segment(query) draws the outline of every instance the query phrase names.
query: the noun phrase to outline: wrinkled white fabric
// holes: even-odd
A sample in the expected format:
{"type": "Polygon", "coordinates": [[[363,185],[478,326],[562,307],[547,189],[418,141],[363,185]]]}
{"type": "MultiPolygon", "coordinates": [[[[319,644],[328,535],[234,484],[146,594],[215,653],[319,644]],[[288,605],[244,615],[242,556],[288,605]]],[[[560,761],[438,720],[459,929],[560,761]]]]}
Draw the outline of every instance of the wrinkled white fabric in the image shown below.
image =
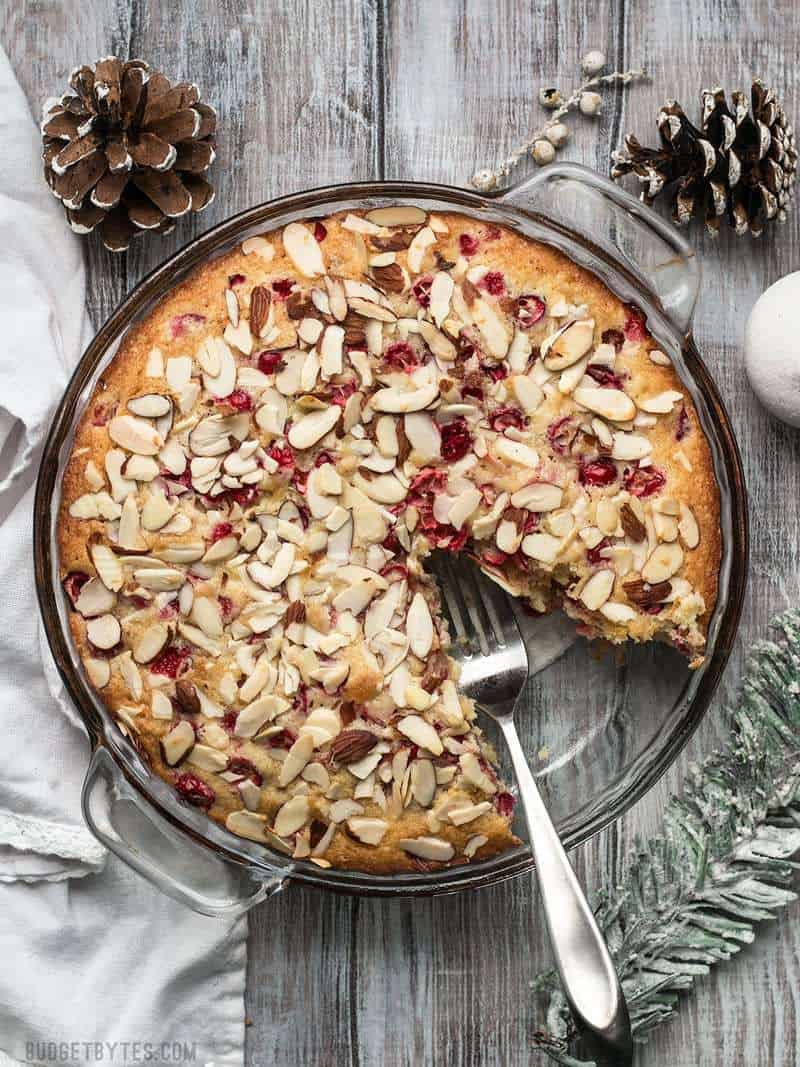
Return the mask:
{"type": "Polygon", "coordinates": [[[81,246],[65,225],[63,212],[42,179],[39,134],[5,55],[0,52],[0,249],[0,310],[4,340],[0,350],[0,581],[4,615],[0,638],[0,964],[0,1062],[131,1063],[133,1043],[150,1048],[153,1060],[164,1042],[170,1046],[169,1061],[237,1067],[243,1063],[246,920],[212,919],[194,914],[155,890],[104,850],[85,827],[80,814],[80,791],[90,752],[86,735],[62,688],[39,627],[32,562],[33,483],[41,445],[53,411],[90,334],[81,246]]]}

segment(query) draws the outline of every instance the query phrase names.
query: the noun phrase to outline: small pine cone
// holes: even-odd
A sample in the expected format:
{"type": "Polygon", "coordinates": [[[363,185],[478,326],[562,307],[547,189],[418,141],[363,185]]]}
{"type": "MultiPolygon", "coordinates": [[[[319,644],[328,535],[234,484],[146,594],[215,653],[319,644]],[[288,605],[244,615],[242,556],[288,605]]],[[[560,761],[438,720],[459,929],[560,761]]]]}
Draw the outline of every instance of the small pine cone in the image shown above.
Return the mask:
{"type": "Polygon", "coordinates": [[[694,215],[703,213],[708,233],[716,235],[724,217],[739,235],[749,232],[758,237],[768,222],[785,220],[794,192],[798,155],[793,131],[774,93],[756,79],[751,88],[749,108],[745,93],[732,93],[733,109],[729,106],[722,88],[703,91],[702,129],[695,128],[676,101],[665,104],[656,120],[662,145],[658,148],[646,148],[632,134],[625,138],[625,152],[615,153],[611,177],[616,180],[632,172],[642,184],[641,198],[650,205],[666,188],[672,193],[673,217],[678,224],[687,224],[694,215]]]}
{"type": "Polygon", "coordinates": [[[127,249],[133,236],[152,229],[164,234],[174,228],[175,220],[190,211],[199,212],[213,201],[213,188],[203,175],[215,160],[216,111],[199,100],[199,88],[186,82],[174,85],[142,61],[110,57],[75,70],[70,78],[70,90],[59,100],[45,103],[42,124],[44,173],[54,195],[63,202],[69,223],[75,232],[85,234],[100,226],[104,245],[113,252],[127,249]]]}

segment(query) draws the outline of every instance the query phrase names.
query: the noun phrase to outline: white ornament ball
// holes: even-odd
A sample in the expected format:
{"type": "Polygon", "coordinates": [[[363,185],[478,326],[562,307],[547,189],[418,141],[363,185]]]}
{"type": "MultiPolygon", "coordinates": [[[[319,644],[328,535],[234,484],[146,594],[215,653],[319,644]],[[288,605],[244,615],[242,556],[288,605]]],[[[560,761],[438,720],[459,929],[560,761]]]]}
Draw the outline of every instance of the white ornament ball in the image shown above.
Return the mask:
{"type": "Polygon", "coordinates": [[[598,50],[594,50],[589,52],[583,57],[581,65],[584,72],[588,75],[594,75],[599,73],[606,65],[606,58],[603,52],[598,50]]]}
{"type": "Polygon", "coordinates": [[[555,148],[549,140],[540,139],[535,142],[532,151],[532,155],[535,162],[541,166],[553,162],[556,152],[555,148]]]}
{"type": "Polygon", "coordinates": [[[581,113],[587,116],[595,116],[599,114],[602,104],[602,98],[598,93],[590,91],[584,91],[580,97],[579,106],[581,113]]]}
{"type": "Polygon", "coordinates": [[[800,427],[800,272],[794,272],[777,281],[763,293],[754,306],[746,323],[744,341],[744,357],[746,372],[752,388],[763,405],[777,418],[793,426],[800,427]]]}
{"type": "Polygon", "coordinates": [[[566,125],[562,123],[556,123],[546,128],[546,136],[548,141],[556,148],[562,147],[568,140],[570,131],[566,125]]]}

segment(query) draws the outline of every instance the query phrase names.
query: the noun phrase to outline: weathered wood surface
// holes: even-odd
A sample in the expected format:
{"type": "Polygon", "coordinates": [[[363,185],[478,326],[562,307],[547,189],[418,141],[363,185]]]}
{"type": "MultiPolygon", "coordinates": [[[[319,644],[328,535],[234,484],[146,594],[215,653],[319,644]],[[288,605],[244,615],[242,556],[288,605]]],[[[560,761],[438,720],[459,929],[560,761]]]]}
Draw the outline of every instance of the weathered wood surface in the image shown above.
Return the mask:
{"type": "MultiPolygon", "coordinates": [[[[611,0],[609,4],[505,0],[333,0],[329,2],[201,0],[81,0],[1,0],[0,36],[33,106],[61,86],[76,63],[112,52],[146,58],[169,73],[194,78],[219,109],[221,131],[216,202],[203,217],[166,239],[150,238],[122,259],[88,243],[91,311],[100,320],[151,267],[196,232],[253,203],[304,187],[348,179],[405,177],[465,184],[476,167],[494,162],[543,118],[535,97],[540,83],[574,86],[580,56],[589,48],[603,47],[615,67],[646,65],[651,84],[608,95],[601,119],[573,122],[574,137],[562,156],[603,170],[626,129],[651,138],[657,106],[673,96],[693,113],[703,86],[746,87],[757,74],[779,87],[790,115],[800,116],[800,92],[796,76],[800,8],[790,0],[611,0]]],[[[527,984],[548,958],[533,888],[525,878],[487,891],[413,904],[344,899],[296,889],[255,911],[250,927],[248,1063],[256,1067],[369,1067],[434,1064],[450,1067],[520,1067],[531,1062],[530,1035],[543,1018],[527,984]]],[[[798,601],[800,437],[764,415],[748,391],[739,350],[744,319],[760,291],[797,265],[798,215],[779,233],[758,243],[725,235],[717,244],[693,232],[706,275],[695,331],[731,412],[747,466],[754,526],[751,578],[743,626],[715,707],[732,697],[744,653],[774,612],[798,601]]],[[[780,1067],[800,1062],[796,991],[800,983],[800,909],[794,907],[735,962],[718,970],[636,1059],[649,1067],[780,1067]]],[[[717,718],[711,713],[677,764],[633,811],[578,852],[577,867],[589,888],[616,875],[634,836],[650,832],[688,762],[714,747],[717,718]]]]}

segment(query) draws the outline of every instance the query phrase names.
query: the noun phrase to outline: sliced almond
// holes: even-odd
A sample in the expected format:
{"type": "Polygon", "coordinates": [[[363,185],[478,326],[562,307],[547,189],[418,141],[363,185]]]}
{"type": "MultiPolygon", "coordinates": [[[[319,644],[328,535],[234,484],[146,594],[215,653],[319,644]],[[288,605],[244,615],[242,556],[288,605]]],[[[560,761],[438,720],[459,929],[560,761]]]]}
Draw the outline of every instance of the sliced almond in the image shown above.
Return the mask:
{"type": "Polygon", "coordinates": [[[471,313],[475,323],[483,337],[488,351],[494,358],[501,360],[505,358],[509,348],[510,338],[504,319],[484,298],[478,297],[471,306],[471,313]]]}
{"type": "Polygon", "coordinates": [[[600,607],[600,613],[612,623],[624,624],[633,620],[636,616],[636,611],[628,605],[620,602],[612,601],[608,601],[600,607]]]}
{"type": "Polygon", "coordinates": [[[108,435],[117,444],[128,451],[142,455],[156,455],[164,445],[164,440],[152,424],[138,417],[131,415],[123,415],[112,418],[108,424],[108,435]]]}
{"type": "Polygon", "coordinates": [[[436,424],[431,416],[423,413],[410,413],[405,416],[404,421],[405,434],[412,449],[416,452],[423,463],[441,458],[441,436],[436,424]]]}
{"type": "Polygon", "coordinates": [[[647,437],[633,433],[615,432],[613,436],[612,451],[611,455],[613,459],[623,461],[633,461],[641,459],[650,454],[652,450],[652,443],[647,437]]]}
{"type": "Polygon", "coordinates": [[[397,841],[397,845],[405,851],[424,860],[446,862],[453,858],[455,851],[454,846],[448,842],[436,837],[428,836],[414,838],[402,838],[397,841]]]}
{"type": "Polygon", "coordinates": [[[293,797],[278,810],[273,825],[274,832],[281,837],[286,837],[301,829],[309,817],[311,812],[310,803],[308,797],[301,794],[293,797]]]}
{"type": "Polygon", "coordinates": [[[616,422],[625,422],[633,418],[636,413],[636,407],[633,401],[621,390],[596,387],[578,387],[573,394],[573,399],[582,406],[606,419],[616,422]]]}
{"type": "Polygon", "coordinates": [[[698,523],[691,509],[686,505],[681,502],[680,509],[680,519],[678,523],[678,530],[683,541],[687,549],[692,550],[698,546],[700,539],[700,532],[698,523]]]}
{"type": "Polygon", "coordinates": [[[407,413],[420,411],[429,406],[439,396],[439,388],[438,383],[429,383],[418,388],[405,391],[392,387],[382,389],[377,391],[371,398],[372,406],[375,411],[397,413],[407,413]]]}
{"type": "Polygon", "coordinates": [[[172,407],[172,403],[168,397],[160,394],[145,394],[130,399],[127,403],[128,410],[134,415],[149,418],[158,418],[169,413],[172,407]]]}
{"type": "Polygon", "coordinates": [[[446,271],[438,271],[434,276],[430,292],[430,302],[429,309],[436,326],[440,329],[449,312],[454,285],[452,278],[446,271]]]}
{"type": "Polygon", "coordinates": [[[529,415],[533,414],[541,404],[544,398],[544,394],[541,388],[528,375],[514,375],[510,380],[510,385],[523,412],[529,415]]]}
{"type": "Polygon", "coordinates": [[[543,563],[554,563],[561,548],[561,540],[549,534],[543,533],[531,533],[524,537],[521,544],[521,549],[524,554],[543,563]]]}
{"type": "Polygon", "coordinates": [[[87,623],[86,629],[88,640],[97,648],[107,651],[114,647],[119,643],[121,636],[121,627],[118,619],[113,614],[107,614],[90,619],[87,623]]]}
{"type": "Polygon", "coordinates": [[[304,769],[311,758],[314,748],[314,739],[310,734],[300,735],[290,748],[280,770],[279,779],[279,784],[283,789],[290,784],[304,769]]]}
{"type": "Polygon", "coordinates": [[[638,398],[635,405],[641,410],[651,414],[667,414],[671,412],[676,402],[683,400],[683,394],[674,390],[668,390],[648,398],[638,398]]]}
{"type": "Polygon", "coordinates": [[[447,813],[447,817],[450,822],[457,826],[468,824],[487,813],[492,809],[492,804],[488,801],[484,801],[476,804],[448,808],[447,813]]]}
{"type": "Polygon", "coordinates": [[[684,556],[683,551],[677,542],[660,544],[654,549],[641,571],[642,579],[651,585],[665,581],[674,575],[682,564],[684,556]]]}
{"type": "Polygon", "coordinates": [[[575,363],[589,351],[593,343],[595,323],[593,319],[582,319],[567,324],[544,342],[542,346],[543,365],[550,371],[561,371],[575,363]]]}
{"type": "Polygon", "coordinates": [[[92,578],[83,585],[75,602],[75,608],[85,619],[111,612],[116,603],[116,595],[111,591],[97,578],[92,578]]]}
{"type": "Polygon", "coordinates": [[[416,715],[411,715],[403,718],[397,724],[397,729],[415,744],[437,756],[443,753],[443,745],[439,735],[432,725],[420,716],[416,715]]]}
{"type": "Polygon", "coordinates": [[[411,766],[410,786],[412,794],[417,803],[423,807],[429,807],[433,801],[436,790],[436,777],[433,764],[429,759],[416,759],[411,766]]]}
{"type": "Polygon", "coordinates": [[[124,575],[122,567],[118,559],[110,548],[106,544],[99,543],[91,546],[90,553],[99,578],[105,587],[115,592],[120,590],[124,581],[124,575]]]}
{"type": "Polygon", "coordinates": [[[169,627],[164,622],[156,622],[147,627],[140,636],[133,649],[133,658],[137,663],[146,664],[156,657],[166,645],[170,635],[169,627]]]}
{"type": "Polygon", "coordinates": [[[292,222],[285,227],[282,234],[284,249],[298,271],[307,277],[313,277],[325,274],[325,265],[321,248],[310,229],[298,222],[292,222]]]}
{"type": "Polygon", "coordinates": [[[350,309],[357,315],[382,322],[393,323],[397,321],[397,316],[393,310],[372,300],[351,296],[348,301],[350,309]]]}
{"type": "Polygon", "coordinates": [[[532,482],[522,488],[512,495],[511,500],[512,506],[534,512],[548,512],[556,510],[561,507],[563,496],[562,488],[551,483],[543,482],[532,482]]]}
{"type": "Polygon", "coordinates": [[[296,449],[303,450],[311,447],[332,430],[341,417],[342,409],[338,405],[332,404],[325,409],[313,412],[298,419],[289,430],[288,439],[290,444],[296,449]]]}
{"type": "Polygon", "coordinates": [[[615,572],[608,568],[596,571],[583,586],[579,598],[590,611],[597,611],[609,598],[613,589],[615,578],[615,572]]]}
{"type": "Polygon", "coordinates": [[[203,385],[206,391],[218,399],[223,399],[231,394],[236,387],[237,369],[236,361],[230,348],[223,338],[208,338],[198,350],[198,363],[202,352],[213,352],[214,358],[206,360],[206,365],[212,369],[203,371],[203,385]]]}
{"type": "Polygon", "coordinates": [[[343,360],[343,344],[345,332],[341,326],[335,325],[329,325],[325,330],[319,352],[322,377],[327,380],[342,372],[343,360]]]}
{"type": "Polygon", "coordinates": [[[195,743],[195,733],[191,723],[183,719],[161,739],[161,749],[164,760],[170,768],[177,765],[191,750],[195,743]]]}
{"type": "Polygon", "coordinates": [[[508,462],[531,468],[537,467],[539,461],[539,455],[534,449],[520,442],[512,440],[501,435],[496,441],[493,447],[495,454],[508,462]]]}
{"type": "Polygon", "coordinates": [[[393,227],[416,226],[424,225],[427,220],[427,213],[422,209],[413,205],[397,205],[373,209],[366,213],[365,219],[377,227],[393,227]]]}
{"type": "Polygon", "coordinates": [[[422,264],[427,248],[436,242],[436,235],[430,227],[424,226],[414,237],[408,249],[407,256],[407,262],[409,271],[414,274],[418,274],[422,268],[422,264]]]}
{"type": "Polygon", "coordinates": [[[434,633],[434,627],[429,608],[424,596],[421,592],[416,592],[412,600],[408,612],[406,622],[406,631],[409,639],[411,651],[419,658],[424,660],[432,648],[434,633]]]}
{"type": "Polygon", "coordinates": [[[175,513],[175,505],[167,500],[163,492],[151,492],[147,498],[142,510],[141,519],[142,526],[148,531],[157,531],[163,528],[175,513]]]}
{"type": "Polygon", "coordinates": [[[351,833],[363,843],[374,846],[379,845],[389,828],[389,823],[379,818],[355,816],[347,820],[347,826],[351,833]]]}

